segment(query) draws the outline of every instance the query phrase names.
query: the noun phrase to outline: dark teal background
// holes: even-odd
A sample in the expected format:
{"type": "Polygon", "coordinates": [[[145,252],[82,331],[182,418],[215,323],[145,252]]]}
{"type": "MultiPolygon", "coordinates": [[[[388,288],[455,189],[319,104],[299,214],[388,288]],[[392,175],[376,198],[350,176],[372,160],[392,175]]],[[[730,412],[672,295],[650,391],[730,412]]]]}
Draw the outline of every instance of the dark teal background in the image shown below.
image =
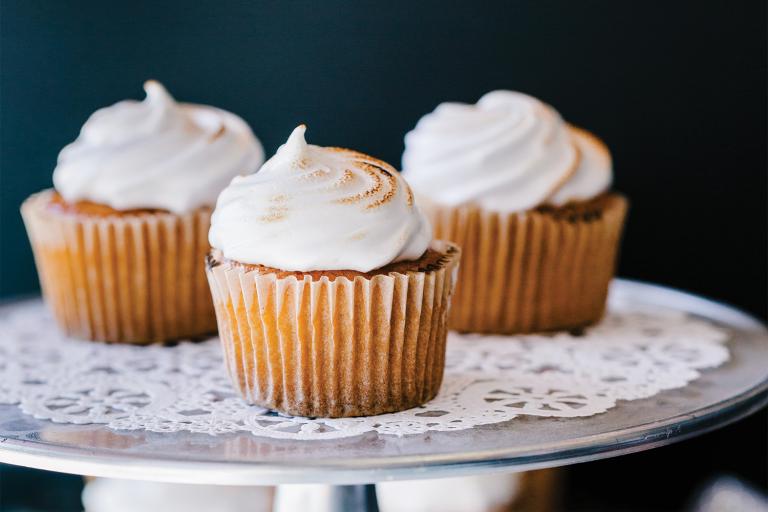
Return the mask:
{"type": "MultiPolygon", "coordinates": [[[[125,98],[142,98],[141,83],[148,78],[160,79],[179,100],[212,104],[238,113],[249,122],[270,155],[298,122],[308,123],[312,142],[353,147],[399,165],[403,134],[442,100],[474,101],[490,89],[509,88],[524,91],[550,102],[570,121],[602,136],[614,152],[616,188],[630,196],[632,206],[620,268],[621,275],[665,283],[728,301],[766,318],[766,5],[759,1],[707,2],[574,1],[410,2],[299,2],[221,1],[107,2],[3,0],[0,6],[0,237],[0,297],[37,292],[36,274],[17,207],[28,194],[49,186],[59,148],[74,139],[91,111],[125,98]]],[[[704,478],[727,469],[764,487],[766,479],[765,414],[697,440],[655,452],[575,467],[570,472],[568,499],[573,508],[679,508],[704,478]],[[639,491],[635,473],[654,490],[639,491]]]]}

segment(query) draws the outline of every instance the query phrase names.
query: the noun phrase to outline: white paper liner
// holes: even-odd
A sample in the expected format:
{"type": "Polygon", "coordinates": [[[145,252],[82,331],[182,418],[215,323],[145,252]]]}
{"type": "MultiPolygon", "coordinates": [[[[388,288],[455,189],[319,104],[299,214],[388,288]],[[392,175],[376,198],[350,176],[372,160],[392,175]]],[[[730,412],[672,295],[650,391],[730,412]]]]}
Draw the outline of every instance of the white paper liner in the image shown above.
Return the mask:
{"type": "Polygon", "coordinates": [[[167,213],[147,213],[101,216],[59,211],[50,206],[52,191],[48,190],[32,196],[24,202],[21,209],[34,254],[44,296],[62,329],[70,335],[81,338],[112,342],[145,343],[200,336],[215,332],[215,318],[204,270],[204,258],[209,249],[207,234],[210,223],[210,210],[206,208],[182,215],[167,213]]]}
{"type": "Polygon", "coordinates": [[[592,216],[572,216],[539,211],[505,214],[484,210],[474,206],[448,207],[433,206],[430,213],[436,238],[450,240],[462,247],[462,263],[449,322],[450,328],[464,332],[509,334],[580,328],[597,322],[604,313],[608,286],[614,274],[620,238],[628,203],[621,195],[611,194],[595,206],[592,216]]]}
{"type": "Polygon", "coordinates": [[[436,270],[381,274],[368,278],[359,275],[353,279],[341,276],[332,280],[325,276],[315,280],[307,274],[301,279],[245,270],[242,266],[209,258],[208,274],[228,371],[235,386],[247,401],[292,415],[332,417],[371,415],[407,409],[428,401],[438,392],[443,374],[448,311],[460,252],[455,245],[435,242],[445,256],[436,270]]]}

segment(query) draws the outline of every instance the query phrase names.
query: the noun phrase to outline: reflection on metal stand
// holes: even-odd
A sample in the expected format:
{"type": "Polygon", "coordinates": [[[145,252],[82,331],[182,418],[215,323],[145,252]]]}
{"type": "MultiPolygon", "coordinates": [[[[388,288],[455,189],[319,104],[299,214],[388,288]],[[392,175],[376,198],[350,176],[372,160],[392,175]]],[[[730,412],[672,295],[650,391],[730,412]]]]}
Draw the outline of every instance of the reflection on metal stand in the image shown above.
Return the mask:
{"type": "Polygon", "coordinates": [[[275,498],[274,512],[291,512],[299,510],[306,512],[378,512],[375,485],[337,485],[295,484],[297,485],[282,485],[278,487],[275,498]]]}

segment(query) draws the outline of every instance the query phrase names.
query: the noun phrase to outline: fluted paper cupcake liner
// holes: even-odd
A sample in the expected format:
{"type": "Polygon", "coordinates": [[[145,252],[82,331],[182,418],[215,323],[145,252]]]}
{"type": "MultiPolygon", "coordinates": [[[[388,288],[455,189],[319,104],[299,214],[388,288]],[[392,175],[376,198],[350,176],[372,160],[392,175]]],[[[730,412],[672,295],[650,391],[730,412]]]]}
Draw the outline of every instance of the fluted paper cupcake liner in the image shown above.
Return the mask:
{"type": "Polygon", "coordinates": [[[559,209],[507,214],[487,211],[474,206],[465,206],[454,208],[435,206],[430,213],[436,238],[450,240],[462,247],[462,262],[449,321],[449,328],[465,332],[509,334],[580,328],[598,321],[603,316],[609,283],[613,276],[622,229],[627,209],[627,200],[618,194],[609,194],[584,209],[559,209]]]}
{"type": "Polygon", "coordinates": [[[183,215],[162,212],[101,216],[59,211],[50,207],[52,191],[45,191],[27,198],[21,209],[34,254],[44,296],[61,328],[68,334],[76,337],[110,342],[145,343],[200,336],[216,331],[215,316],[204,270],[205,255],[210,248],[206,237],[210,222],[210,210],[206,208],[183,215]]]}
{"type": "Polygon", "coordinates": [[[437,394],[443,375],[448,311],[460,252],[454,245],[437,242],[445,256],[436,270],[362,276],[313,279],[311,275],[282,277],[247,270],[237,264],[219,261],[215,255],[209,256],[207,270],[228,370],[235,386],[247,401],[292,415],[332,417],[371,415],[407,409],[425,403],[437,394]]]}

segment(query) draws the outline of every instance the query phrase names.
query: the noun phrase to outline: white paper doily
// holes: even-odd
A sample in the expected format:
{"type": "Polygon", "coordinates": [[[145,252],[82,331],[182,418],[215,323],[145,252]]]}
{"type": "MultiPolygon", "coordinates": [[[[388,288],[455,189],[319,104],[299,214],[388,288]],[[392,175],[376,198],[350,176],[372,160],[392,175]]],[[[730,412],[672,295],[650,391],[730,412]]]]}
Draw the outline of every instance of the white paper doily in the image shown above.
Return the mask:
{"type": "Polygon", "coordinates": [[[649,397],[663,390],[681,387],[700,376],[700,370],[718,366],[728,360],[727,332],[704,320],[663,308],[641,307],[612,300],[605,320],[579,337],[567,334],[515,336],[511,337],[449,334],[446,372],[440,395],[424,406],[402,412],[362,418],[328,419],[286,417],[244,403],[234,392],[225,373],[219,343],[216,339],[201,343],[182,343],[174,347],[110,345],[67,339],[59,331],[40,301],[31,301],[3,309],[0,321],[0,403],[17,404],[23,411],[39,419],[78,424],[99,423],[115,429],[167,432],[186,431],[211,434],[242,432],[275,438],[308,440],[350,437],[373,431],[381,434],[402,435],[467,429],[479,425],[508,421],[518,416],[581,417],[602,413],[616,405],[617,400],[634,400],[649,397]]]}

